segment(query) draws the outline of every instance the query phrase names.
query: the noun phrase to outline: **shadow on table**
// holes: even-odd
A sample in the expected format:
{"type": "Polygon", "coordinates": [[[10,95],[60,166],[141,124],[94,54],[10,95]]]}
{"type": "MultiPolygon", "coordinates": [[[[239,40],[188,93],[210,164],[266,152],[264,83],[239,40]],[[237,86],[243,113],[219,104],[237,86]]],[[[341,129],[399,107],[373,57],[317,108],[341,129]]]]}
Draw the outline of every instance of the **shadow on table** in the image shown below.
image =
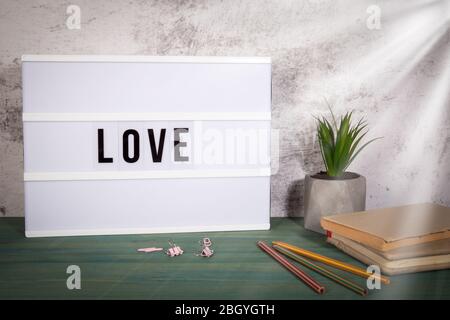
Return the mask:
{"type": "Polygon", "coordinates": [[[19,237],[25,237],[25,219],[23,218],[11,217],[5,217],[3,218],[2,219],[2,227],[7,230],[9,235],[13,235],[19,237]]]}
{"type": "Polygon", "coordinates": [[[303,226],[303,201],[304,183],[304,179],[299,179],[301,180],[296,180],[289,186],[288,191],[287,206],[287,214],[288,218],[292,218],[291,220],[297,224],[303,226]]]}

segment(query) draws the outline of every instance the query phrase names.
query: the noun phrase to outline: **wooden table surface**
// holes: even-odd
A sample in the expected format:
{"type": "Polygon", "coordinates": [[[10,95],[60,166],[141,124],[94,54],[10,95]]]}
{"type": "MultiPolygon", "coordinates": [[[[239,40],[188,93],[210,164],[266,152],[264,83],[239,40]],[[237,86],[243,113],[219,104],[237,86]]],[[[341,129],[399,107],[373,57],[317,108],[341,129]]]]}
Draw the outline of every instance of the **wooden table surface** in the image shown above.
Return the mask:
{"type": "MultiPolygon", "coordinates": [[[[450,299],[450,270],[432,271],[391,277],[391,285],[382,285],[381,290],[372,290],[367,297],[361,297],[349,290],[311,271],[311,275],[326,286],[327,292],[323,295],[316,294],[256,246],[256,241],[264,240],[269,243],[273,240],[285,241],[330,257],[361,266],[359,262],[326,243],[324,236],[305,230],[301,219],[275,218],[271,220],[272,227],[270,231],[194,233],[182,234],[66,237],[46,238],[24,238],[24,218],[0,218],[0,299],[450,299]],[[161,253],[136,253],[137,248],[154,246],[167,248],[171,238],[186,251],[182,256],[171,258],[161,253]],[[66,284],[67,276],[66,270],[69,265],[78,265],[81,269],[81,290],[68,290],[66,284]],[[199,247],[198,240],[206,235],[211,238],[216,253],[211,259],[198,257],[193,254],[199,247]]],[[[365,279],[343,272],[338,272],[361,284],[365,286],[365,279]]]]}

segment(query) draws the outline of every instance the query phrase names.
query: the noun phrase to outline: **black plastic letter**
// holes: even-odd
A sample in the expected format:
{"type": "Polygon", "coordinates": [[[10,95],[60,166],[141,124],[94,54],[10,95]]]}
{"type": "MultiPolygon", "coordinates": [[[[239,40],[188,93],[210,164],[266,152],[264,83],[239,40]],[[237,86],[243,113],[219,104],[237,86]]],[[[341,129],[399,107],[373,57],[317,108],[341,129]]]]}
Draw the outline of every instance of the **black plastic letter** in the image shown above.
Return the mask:
{"type": "Polygon", "coordinates": [[[113,158],[111,157],[105,157],[104,154],[104,129],[98,129],[98,162],[101,163],[111,163],[113,162],[113,158]]]}
{"type": "Polygon", "coordinates": [[[165,139],[166,129],[161,129],[160,134],[158,149],[157,151],[156,149],[156,145],[154,133],[153,129],[148,129],[149,141],[151,149],[152,156],[153,162],[161,162],[162,160],[163,151],[164,143],[165,139]]]}
{"type": "Polygon", "coordinates": [[[180,139],[180,133],[188,133],[190,129],[186,128],[174,128],[174,161],[179,162],[184,162],[189,161],[189,157],[185,156],[181,156],[180,149],[181,147],[185,147],[187,146],[187,142],[181,142],[180,139]]]}
{"type": "Polygon", "coordinates": [[[123,134],[123,157],[126,162],[130,163],[134,163],[138,160],[140,155],[139,142],[139,134],[136,130],[132,129],[127,129],[123,134]],[[129,157],[129,145],[128,138],[131,134],[133,137],[133,146],[134,144],[133,156],[129,157]]]}

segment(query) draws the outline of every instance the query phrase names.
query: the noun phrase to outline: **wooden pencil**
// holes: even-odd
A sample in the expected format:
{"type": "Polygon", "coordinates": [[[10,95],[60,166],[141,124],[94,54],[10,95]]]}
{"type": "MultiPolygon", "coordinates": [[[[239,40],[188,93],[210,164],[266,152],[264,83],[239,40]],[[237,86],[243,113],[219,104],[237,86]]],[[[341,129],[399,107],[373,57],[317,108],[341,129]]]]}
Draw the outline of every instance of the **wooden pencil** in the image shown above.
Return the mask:
{"type": "Polygon", "coordinates": [[[266,244],[262,241],[258,241],[257,244],[260,248],[268,254],[296,276],[310,287],[317,293],[322,294],[325,292],[325,287],[323,286],[307,274],[288,261],[279,254],[272,248],[266,244]]]}
{"type": "Polygon", "coordinates": [[[385,284],[389,284],[390,282],[389,278],[381,275],[379,276],[375,274],[370,273],[363,269],[343,262],[341,261],[326,257],[304,249],[295,246],[290,244],[278,241],[274,241],[272,244],[289,250],[295,253],[306,257],[326,264],[331,266],[357,275],[366,278],[372,277],[378,279],[385,284]]]}
{"type": "Polygon", "coordinates": [[[342,277],[324,267],[317,265],[306,259],[288,250],[276,245],[272,246],[278,251],[290,258],[313,270],[330,279],[365,297],[368,293],[367,289],[366,289],[353,282],[342,277]]]}

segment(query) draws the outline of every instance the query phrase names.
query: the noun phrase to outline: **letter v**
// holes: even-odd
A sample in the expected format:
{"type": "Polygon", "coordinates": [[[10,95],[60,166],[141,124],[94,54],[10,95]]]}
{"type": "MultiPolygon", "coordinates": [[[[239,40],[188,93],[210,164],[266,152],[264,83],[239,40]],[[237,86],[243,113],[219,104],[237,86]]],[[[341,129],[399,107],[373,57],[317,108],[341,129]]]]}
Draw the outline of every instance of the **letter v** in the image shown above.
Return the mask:
{"type": "Polygon", "coordinates": [[[158,149],[157,151],[156,149],[156,145],[154,133],[153,129],[148,129],[149,142],[150,144],[153,162],[161,162],[163,153],[164,142],[165,140],[166,129],[161,129],[159,142],[158,149]]]}

